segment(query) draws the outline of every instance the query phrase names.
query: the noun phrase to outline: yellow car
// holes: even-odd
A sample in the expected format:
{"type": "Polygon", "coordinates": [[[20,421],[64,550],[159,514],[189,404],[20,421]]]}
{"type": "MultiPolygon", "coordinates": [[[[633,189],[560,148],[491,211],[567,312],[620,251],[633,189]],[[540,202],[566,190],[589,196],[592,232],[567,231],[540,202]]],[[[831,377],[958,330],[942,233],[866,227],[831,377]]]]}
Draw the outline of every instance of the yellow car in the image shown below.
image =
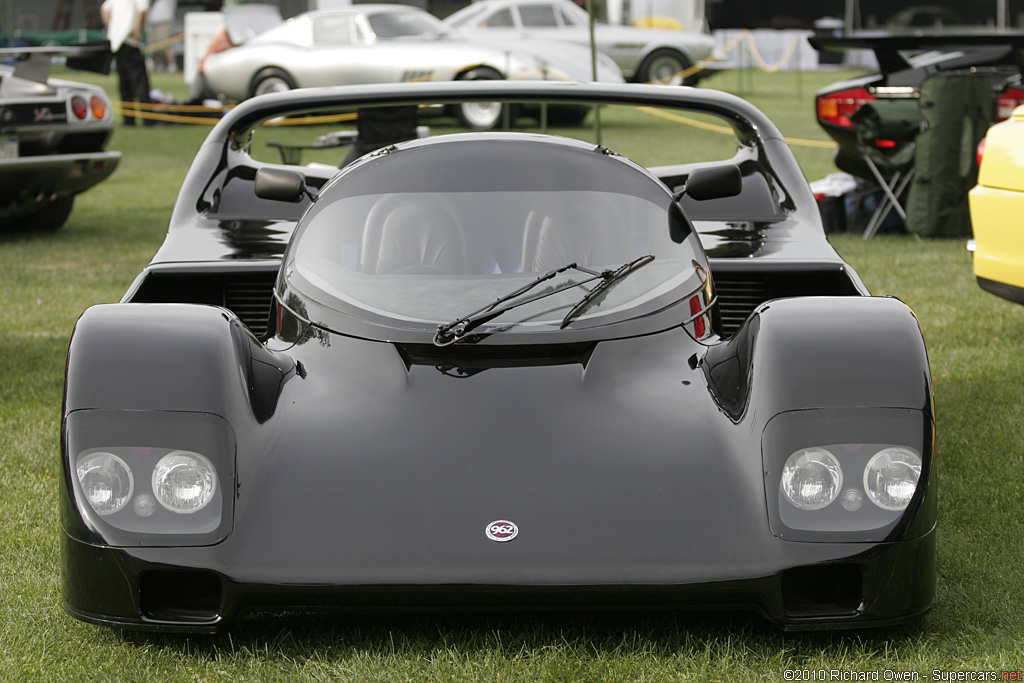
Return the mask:
{"type": "Polygon", "coordinates": [[[974,238],[967,247],[972,250],[975,276],[981,288],[996,295],[1024,305],[1024,228],[1020,219],[1024,214],[1024,105],[1015,109],[1011,117],[991,127],[979,152],[981,158],[978,183],[969,193],[970,212],[974,238]]]}

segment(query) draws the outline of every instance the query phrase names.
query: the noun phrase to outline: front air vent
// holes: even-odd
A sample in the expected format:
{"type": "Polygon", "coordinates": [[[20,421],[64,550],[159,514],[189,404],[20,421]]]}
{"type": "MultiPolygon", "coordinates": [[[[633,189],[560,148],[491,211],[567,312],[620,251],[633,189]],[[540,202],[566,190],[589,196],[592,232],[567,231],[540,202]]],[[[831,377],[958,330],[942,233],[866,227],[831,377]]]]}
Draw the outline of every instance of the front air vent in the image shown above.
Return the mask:
{"type": "Polygon", "coordinates": [[[150,272],[144,280],[126,301],[137,303],[189,303],[222,306],[231,310],[253,333],[257,338],[264,339],[269,331],[273,291],[277,275],[276,269],[259,271],[253,270],[240,272],[233,269],[227,272],[150,272]]]}
{"type": "Polygon", "coordinates": [[[857,284],[845,266],[839,263],[824,264],[788,263],[761,264],[761,270],[737,268],[742,264],[738,259],[724,259],[711,263],[722,326],[722,332],[726,337],[735,333],[756,308],[762,304],[773,299],[810,296],[857,296],[866,294],[857,284]]]}
{"type": "Polygon", "coordinates": [[[224,305],[238,316],[257,338],[262,338],[267,334],[273,297],[273,290],[276,274],[252,274],[225,282],[224,305]]]}
{"type": "Polygon", "coordinates": [[[714,275],[714,282],[717,295],[724,334],[729,337],[738,329],[758,305],[769,299],[771,294],[766,276],[757,274],[731,273],[724,273],[714,275]]]}

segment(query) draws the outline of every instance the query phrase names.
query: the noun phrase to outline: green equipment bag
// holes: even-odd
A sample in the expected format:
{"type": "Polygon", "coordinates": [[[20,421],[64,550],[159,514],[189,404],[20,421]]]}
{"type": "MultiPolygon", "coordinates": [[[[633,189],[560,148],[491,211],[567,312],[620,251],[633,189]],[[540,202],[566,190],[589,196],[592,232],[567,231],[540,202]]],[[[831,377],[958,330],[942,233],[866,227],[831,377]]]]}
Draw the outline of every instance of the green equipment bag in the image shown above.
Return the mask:
{"type": "Polygon", "coordinates": [[[926,237],[955,237],[972,235],[968,205],[968,191],[976,184],[978,169],[976,155],[978,143],[983,139],[992,120],[993,96],[990,78],[980,75],[955,74],[933,76],[923,83],[919,99],[922,118],[922,130],[916,139],[915,172],[906,206],[908,231],[926,237]]]}

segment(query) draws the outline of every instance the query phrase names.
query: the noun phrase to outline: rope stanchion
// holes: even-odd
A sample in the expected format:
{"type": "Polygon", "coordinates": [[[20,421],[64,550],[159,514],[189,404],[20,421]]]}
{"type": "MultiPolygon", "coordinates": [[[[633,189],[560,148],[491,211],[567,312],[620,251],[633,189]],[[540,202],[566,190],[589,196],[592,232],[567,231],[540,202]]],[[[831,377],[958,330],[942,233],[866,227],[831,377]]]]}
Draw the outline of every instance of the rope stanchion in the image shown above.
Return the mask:
{"type": "Polygon", "coordinates": [[[758,51],[751,31],[745,28],[741,33],[749,47],[751,56],[755,63],[755,66],[760,70],[767,73],[777,73],[790,59],[799,45],[801,39],[798,37],[794,37],[781,59],[777,63],[773,65],[768,64],[763,58],[758,51]]]}
{"type": "Polygon", "coordinates": [[[752,32],[748,29],[743,29],[727,43],[715,49],[711,56],[686,69],[676,73],[666,78],[647,82],[652,84],[668,82],[677,79],[683,80],[692,75],[706,69],[715,63],[725,58],[731,52],[744,42],[749,46],[750,53],[757,69],[767,73],[777,73],[791,58],[800,44],[800,37],[795,37],[787,48],[782,58],[774,65],[767,63],[760,54],[756,47],[752,32]]]}

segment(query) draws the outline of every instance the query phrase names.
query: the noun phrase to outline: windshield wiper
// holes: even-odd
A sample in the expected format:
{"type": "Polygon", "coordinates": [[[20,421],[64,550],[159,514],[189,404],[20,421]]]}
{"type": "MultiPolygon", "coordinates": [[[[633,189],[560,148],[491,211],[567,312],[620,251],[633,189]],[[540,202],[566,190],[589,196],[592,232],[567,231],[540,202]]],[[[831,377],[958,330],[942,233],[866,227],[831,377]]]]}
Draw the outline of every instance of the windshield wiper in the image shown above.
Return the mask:
{"type": "Polygon", "coordinates": [[[464,340],[471,331],[511,310],[554,295],[563,291],[580,286],[599,279],[604,280],[590,291],[607,290],[608,281],[618,279],[624,276],[624,271],[629,272],[636,267],[652,260],[654,256],[646,256],[626,264],[615,270],[596,271],[579,266],[574,262],[548,272],[514,291],[500,297],[493,302],[465,316],[450,322],[438,325],[433,341],[436,346],[447,346],[464,340]],[[502,305],[525,294],[538,286],[568,270],[577,270],[592,276],[579,281],[572,280],[559,286],[549,287],[529,297],[508,305],[502,305]]]}
{"type": "Polygon", "coordinates": [[[562,330],[592,306],[600,303],[613,286],[632,273],[656,259],[653,255],[648,254],[625,264],[613,271],[605,271],[601,276],[603,281],[594,287],[566,314],[561,323],[560,327],[562,330]]]}

